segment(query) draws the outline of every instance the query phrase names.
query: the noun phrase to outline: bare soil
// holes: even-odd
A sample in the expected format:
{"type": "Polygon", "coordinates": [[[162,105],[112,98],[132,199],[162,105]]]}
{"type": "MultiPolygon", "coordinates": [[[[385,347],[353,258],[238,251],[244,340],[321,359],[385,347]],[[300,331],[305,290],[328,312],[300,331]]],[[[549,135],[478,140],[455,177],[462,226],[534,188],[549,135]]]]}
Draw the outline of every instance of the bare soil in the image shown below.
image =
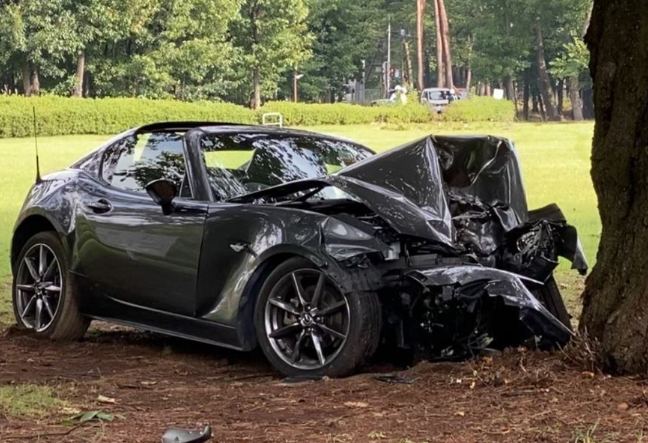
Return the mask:
{"type": "Polygon", "coordinates": [[[77,427],[63,426],[60,421],[71,416],[71,410],[56,411],[41,419],[0,416],[0,442],[158,442],[165,429],[171,426],[196,428],[209,423],[214,429],[214,442],[409,442],[641,442],[648,433],[648,381],[638,378],[612,377],[585,371],[571,363],[561,353],[547,354],[516,350],[463,363],[423,363],[408,369],[376,362],[362,373],[345,379],[288,383],[281,380],[259,353],[243,354],[152,334],[101,325],[93,328],[85,341],[77,343],[56,343],[36,339],[13,328],[0,335],[0,384],[36,383],[52,387],[75,408],[84,411],[98,409],[123,416],[111,422],[90,423],[77,427]],[[412,384],[385,382],[375,377],[396,374],[412,384]],[[99,402],[99,395],[114,399],[114,403],[99,402]]]}

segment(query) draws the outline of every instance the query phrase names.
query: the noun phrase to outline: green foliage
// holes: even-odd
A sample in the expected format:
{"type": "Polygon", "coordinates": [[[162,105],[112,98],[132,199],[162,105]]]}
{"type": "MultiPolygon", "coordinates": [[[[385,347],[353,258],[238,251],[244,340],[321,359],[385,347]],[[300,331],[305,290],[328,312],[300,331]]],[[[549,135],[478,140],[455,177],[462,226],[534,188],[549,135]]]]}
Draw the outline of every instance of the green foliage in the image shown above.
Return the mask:
{"type": "Polygon", "coordinates": [[[551,62],[551,66],[550,73],[559,78],[579,77],[583,73],[588,72],[589,52],[583,40],[573,35],[573,41],[563,46],[563,53],[551,62]]]}
{"type": "Polygon", "coordinates": [[[225,103],[199,102],[189,103],[170,100],[157,100],[122,98],[90,99],[78,99],[49,96],[34,98],[27,98],[15,96],[0,96],[0,137],[23,137],[33,135],[32,120],[32,106],[36,107],[38,118],[38,135],[105,134],[113,134],[135,126],[158,121],[218,121],[240,123],[256,123],[256,117],[253,111],[237,105],[225,103]]]}
{"type": "Polygon", "coordinates": [[[514,104],[506,100],[499,100],[489,97],[473,97],[469,99],[452,102],[442,116],[443,121],[454,122],[501,122],[506,123],[514,121],[516,113],[514,104]]]}
{"type": "Polygon", "coordinates": [[[343,103],[329,104],[312,104],[285,102],[268,102],[261,108],[260,113],[271,112],[280,112],[283,116],[285,124],[291,126],[337,125],[365,124],[378,122],[391,123],[425,123],[433,120],[434,116],[425,106],[415,103],[405,105],[379,106],[368,107],[343,103]]]}

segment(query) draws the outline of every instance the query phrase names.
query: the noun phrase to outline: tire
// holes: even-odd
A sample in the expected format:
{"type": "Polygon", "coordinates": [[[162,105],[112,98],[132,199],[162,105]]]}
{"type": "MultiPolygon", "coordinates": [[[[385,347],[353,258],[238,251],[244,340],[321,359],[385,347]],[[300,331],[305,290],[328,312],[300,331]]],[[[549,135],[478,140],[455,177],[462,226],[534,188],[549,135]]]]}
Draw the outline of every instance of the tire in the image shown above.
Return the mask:
{"type": "Polygon", "coordinates": [[[306,259],[294,258],[282,263],[268,275],[261,289],[256,303],[254,320],[258,341],[263,352],[273,367],[286,376],[316,377],[320,376],[339,377],[348,375],[361,366],[374,354],[379,344],[381,329],[381,309],[377,294],[373,292],[353,292],[344,294],[323,272],[306,259]],[[297,287],[301,287],[303,304],[298,300],[297,287]],[[290,334],[284,336],[282,331],[286,331],[290,334]],[[319,351],[316,341],[320,342],[319,351]]]}
{"type": "Polygon", "coordinates": [[[82,338],[91,322],[80,313],[78,300],[79,296],[71,279],[68,260],[58,236],[54,232],[48,231],[39,233],[30,238],[22,249],[15,264],[16,272],[14,276],[12,288],[12,301],[15,318],[20,328],[33,330],[37,336],[57,340],[76,340],[82,338]],[[43,258],[45,264],[41,265],[43,258]],[[27,264],[28,260],[32,267],[27,264]]]}
{"type": "Polygon", "coordinates": [[[538,290],[534,294],[547,310],[558,319],[562,323],[571,330],[573,330],[571,323],[571,317],[568,312],[564,301],[561,295],[555,279],[552,275],[545,283],[542,289],[538,290]]]}

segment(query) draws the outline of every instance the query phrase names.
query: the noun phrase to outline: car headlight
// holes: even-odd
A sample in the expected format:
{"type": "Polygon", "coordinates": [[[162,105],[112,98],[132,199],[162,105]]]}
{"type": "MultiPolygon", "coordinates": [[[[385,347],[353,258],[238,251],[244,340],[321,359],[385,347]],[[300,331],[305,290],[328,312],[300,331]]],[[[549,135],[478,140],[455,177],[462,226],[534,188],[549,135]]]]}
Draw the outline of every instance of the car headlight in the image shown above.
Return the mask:
{"type": "Polygon", "coordinates": [[[332,217],[328,217],[322,224],[323,231],[325,238],[352,241],[365,241],[372,240],[373,236],[355,227],[340,221],[332,217]]]}

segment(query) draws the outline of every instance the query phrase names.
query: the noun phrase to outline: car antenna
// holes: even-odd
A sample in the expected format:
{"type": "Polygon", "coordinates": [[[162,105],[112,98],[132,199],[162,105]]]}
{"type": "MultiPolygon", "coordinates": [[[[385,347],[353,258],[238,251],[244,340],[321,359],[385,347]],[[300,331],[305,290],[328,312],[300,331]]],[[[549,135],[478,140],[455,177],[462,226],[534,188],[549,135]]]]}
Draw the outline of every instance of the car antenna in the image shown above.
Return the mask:
{"type": "Polygon", "coordinates": [[[37,127],[37,123],[36,110],[34,105],[33,108],[33,117],[34,139],[35,144],[36,164],[36,185],[42,182],[40,171],[39,157],[38,148],[37,127]]]}

